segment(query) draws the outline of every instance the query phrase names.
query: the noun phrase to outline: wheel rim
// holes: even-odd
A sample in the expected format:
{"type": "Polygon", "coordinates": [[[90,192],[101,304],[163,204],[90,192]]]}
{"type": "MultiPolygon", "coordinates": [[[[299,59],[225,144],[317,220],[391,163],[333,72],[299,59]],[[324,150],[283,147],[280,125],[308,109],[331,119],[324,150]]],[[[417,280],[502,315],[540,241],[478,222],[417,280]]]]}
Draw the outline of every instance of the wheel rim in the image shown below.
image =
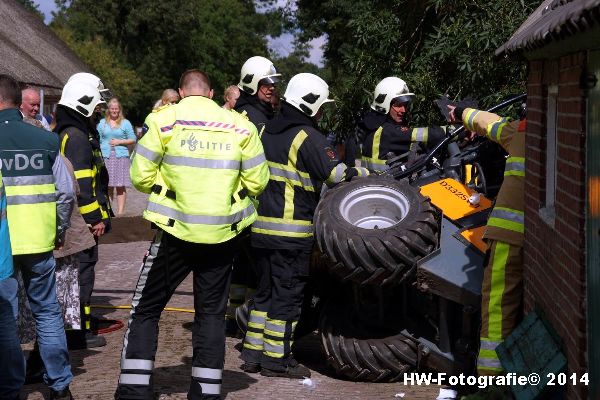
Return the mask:
{"type": "Polygon", "coordinates": [[[384,229],[396,225],[405,218],[409,209],[409,202],[406,196],[401,192],[390,187],[378,186],[368,186],[359,188],[351,192],[342,199],[339,206],[340,213],[347,222],[354,226],[365,229],[384,229]]]}

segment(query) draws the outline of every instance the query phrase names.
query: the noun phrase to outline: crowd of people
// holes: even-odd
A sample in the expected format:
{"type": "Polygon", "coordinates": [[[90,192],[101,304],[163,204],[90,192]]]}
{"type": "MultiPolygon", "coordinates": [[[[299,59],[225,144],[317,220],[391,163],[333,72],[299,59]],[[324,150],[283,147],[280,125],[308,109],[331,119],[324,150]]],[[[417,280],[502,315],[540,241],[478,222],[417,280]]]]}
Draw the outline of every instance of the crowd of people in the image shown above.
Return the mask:
{"type": "MultiPolygon", "coordinates": [[[[195,318],[192,333],[193,355],[189,399],[219,399],[224,363],[226,333],[242,336],[242,370],[269,377],[310,378],[310,370],[297,362],[291,349],[300,315],[313,245],[313,216],[323,186],[331,187],[348,180],[384,170],[389,156],[426,151],[445,137],[445,132],[436,127],[410,128],[408,110],[414,95],[402,79],[388,76],[375,87],[371,108],[358,123],[357,134],[346,143],[346,155],[342,161],[317,124],[331,100],[328,83],[316,75],[304,72],[291,77],[281,97],[278,92],[281,76],[269,59],[255,55],[242,65],[239,83],[226,88],[223,106],[215,103],[210,78],[197,68],[182,73],[177,90],[167,89],[146,118],[139,139],[124,114],[119,99],[112,97],[100,78],[84,72],[73,75],[65,85],[52,124],[53,132],[47,132],[38,117],[39,97],[33,89],[22,90],[10,76],[0,75],[0,150],[3,180],[0,186],[0,342],[6,349],[0,357],[0,370],[12,372],[0,375],[0,398],[17,398],[25,378],[43,380],[51,389],[51,399],[71,399],[68,348],[101,347],[106,341],[91,331],[90,305],[98,256],[98,238],[111,231],[112,201],[116,196],[117,216],[124,214],[127,188],[130,184],[150,197],[143,215],[157,230],[144,260],[132,299],[132,311],[124,337],[116,399],[154,399],[152,374],[158,339],[158,325],[161,313],[179,284],[193,272],[195,318]],[[31,327],[29,336],[37,339],[25,368],[16,321],[31,327]],[[234,309],[251,298],[247,332],[242,335],[234,324],[234,309]],[[33,217],[48,222],[33,230],[28,222],[33,217]],[[136,143],[132,159],[127,148],[136,143]],[[18,296],[18,278],[22,281],[22,294],[18,296]],[[21,155],[25,168],[11,168],[21,162],[21,155]]],[[[512,263],[493,261],[494,274],[504,274],[506,269],[519,263],[519,238],[502,234],[501,214],[491,235],[493,255],[508,254],[512,263]]],[[[499,331],[487,314],[481,342],[487,344],[480,365],[487,373],[498,372],[493,344],[497,344],[510,328],[499,331]]],[[[452,110],[452,118],[481,134],[499,118],[470,109],[452,110]]],[[[515,319],[510,310],[499,309],[488,276],[487,313],[499,312],[503,321],[515,319]]]]}

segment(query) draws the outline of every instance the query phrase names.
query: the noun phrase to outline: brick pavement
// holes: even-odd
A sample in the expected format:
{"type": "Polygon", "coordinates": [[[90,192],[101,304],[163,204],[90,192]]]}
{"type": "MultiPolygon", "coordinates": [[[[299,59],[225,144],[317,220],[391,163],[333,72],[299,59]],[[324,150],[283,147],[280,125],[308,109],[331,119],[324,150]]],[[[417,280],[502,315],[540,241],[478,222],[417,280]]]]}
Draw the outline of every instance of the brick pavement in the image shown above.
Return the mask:
{"type": "MultiPolygon", "coordinates": [[[[314,334],[298,341],[297,358],[311,368],[316,386],[313,390],[303,386],[298,380],[263,377],[257,374],[247,374],[240,370],[239,351],[235,348],[241,340],[228,338],[222,390],[225,399],[394,399],[396,394],[405,393],[404,399],[436,399],[439,387],[406,387],[398,383],[359,383],[340,380],[333,377],[324,364],[318,336],[314,334]]],[[[154,374],[155,392],[163,399],[185,399],[190,380],[191,362],[191,325],[194,314],[182,312],[164,312],[160,321],[159,342],[154,374]]],[[[100,245],[100,260],[97,266],[96,280],[93,303],[98,305],[129,306],[143,256],[148,247],[148,242],[100,245]]],[[[76,399],[112,399],[118,378],[120,354],[124,328],[104,335],[108,343],[105,348],[73,351],[70,354],[75,377],[70,387],[76,399]]],[[[177,290],[168,307],[189,309],[193,307],[193,301],[191,277],[188,277],[177,290]]],[[[127,323],[128,310],[118,309],[94,308],[93,314],[127,323]]],[[[48,396],[48,390],[42,385],[26,385],[21,398],[38,400],[48,396]]],[[[129,193],[128,215],[138,215],[144,204],[145,196],[138,193],[129,193]]]]}

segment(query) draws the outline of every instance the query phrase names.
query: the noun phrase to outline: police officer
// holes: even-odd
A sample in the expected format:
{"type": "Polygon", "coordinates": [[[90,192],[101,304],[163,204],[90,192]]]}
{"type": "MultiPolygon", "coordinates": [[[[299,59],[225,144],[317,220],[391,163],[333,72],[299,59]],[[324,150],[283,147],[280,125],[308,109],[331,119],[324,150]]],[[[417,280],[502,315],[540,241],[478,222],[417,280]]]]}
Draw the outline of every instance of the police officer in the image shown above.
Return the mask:
{"type": "Polygon", "coordinates": [[[409,128],[409,108],[414,96],[402,79],[395,77],[387,77],[378,83],[375,89],[371,108],[358,123],[358,144],[362,144],[362,165],[373,171],[383,171],[387,170],[386,160],[391,156],[396,156],[404,154],[410,151],[418,152],[434,146],[444,138],[445,132],[439,127],[427,127],[409,128]]]}
{"type": "Polygon", "coordinates": [[[144,216],[159,229],[145,258],[133,299],[132,311],[122,353],[120,374],[116,397],[122,399],[153,399],[152,373],[158,337],[158,322],[162,311],[177,287],[192,270],[194,277],[194,305],[196,311],[192,336],[193,347],[192,376],[188,399],[219,399],[225,348],[224,319],[231,268],[237,245],[237,236],[257,218],[252,198],[261,193],[268,182],[268,170],[262,145],[254,125],[237,113],[225,110],[212,100],[213,92],[206,74],[198,70],[188,70],[180,77],[179,90],[182,100],[177,104],[163,109],[147,120],[148,131],[138,143],[130,172],[133,184],[139,190],[150,195],[144,216]]]}
{"type": "Polygon", "coordinates": [[[366,170],[353,168],[349,169],[340,161],[324,135],[318,130],[316,122],[322,114],[322,106],[332,100],[328,98],[329,88],[325,81],[313,74],[301,73],[291,79],[285,92],[280,113],[272,120],[267,122],[262,138],[270,172],[270,179],[266,190],[259,198],[258,219],[252,226],[251,242],[259,273],[259,286],[254,298],[254,308],[250,313],[248,328],[243,344],[242,358],[245,362],[241,368],[247,372],[259,372],[265,376],[299,378],[311,376],[309,369],[297,363],[291,352],[295,327],[299,319],[304,290],[309,268],[309,260],[313,244],[313,231],[312,220],[323,182],[330,186],[357,175],[366,174],[366,170]]]}
{"type": "Polygon", "coordinates": [[[484,236],[488,244],[488,259],[484,274],[481,311],[482,319],[480,334],[480,348],[477,365],[479,375],[498,375],[503,371],[495,349],[512,331],[520,323],[523,283],[524,198],[525,160],[525,121],[511,121],[492,113],[469,108],[449,107],[451,122],[462,121],[466,129],[500,144],[509,155],[506,161],[503,182],[488,220],[484,236]]]}
{"type": "MultiPolygon", "coordinates": [[[[54,276],[55,268],[53,249],[63,241],[65,231],[68,227],[75,198],[72,179],[60,155],[58,138],[44,130],[25,123],[18,107],[21,101],[21,89],[14,79],[6,75],[0,75],[0,164],[6,192],[7,205],[6,214],[8,219],[14,266],[20,268],[36,325],[36,331],[41,357],[46,370],[45,381],[51,389],[51,398],[70,399],[69,385],[73,377],[70,366],[61,309],[57,301],[54,276]]],[[[16,310],[16,298],[8,299],[16,310]]]]}
{"type": "Polygon", "coordinates": [[[80,338],[75,335],[70,336],[70,346],[76,348],[83,347],[88,348],[106,346],[106,339],[91,332],[91,323],[90,304],[95,278],[95,266],[98,260],[98,238],[110,230],[110,219],[111,211],[108,196],[108,174],[100,151],[99,136],[92,118],[97,105],[105,103],[103,95],[107,91],[98,77],[87,73],[79,73],[72,76],[64,87],[61,98],[57,107],[55,132],[59,134],[61,145],[61,153],[71,162],[80,188],[80,192],[77,199],[80,212],[95,238],[96,245],[79,253],[79,277],[82,324],[84,337],[80,338]]]}
{"type": "MultiPolygon", "coordinates": [[[[274,117],[275,113],[273,106],[274,98],[276,97],[275,86],[280,77],[271,61],[261,56],[255,56],[250,58],[243,64],[238,85],[240,94],[235,104],[234,109],[249,119],[257,128],[260,136],[262,134],[266,122],[274,117]]],[[[242,237],[241,250],[234,261],[227,313],[227,334],[237,337],[240,333],[235,320],[235,309],[242,305],[246,299],[251,297],[256,287],[256,278],[254,274],[252,265],[254,261],[250,255],[248,231],[242,237]]]]}

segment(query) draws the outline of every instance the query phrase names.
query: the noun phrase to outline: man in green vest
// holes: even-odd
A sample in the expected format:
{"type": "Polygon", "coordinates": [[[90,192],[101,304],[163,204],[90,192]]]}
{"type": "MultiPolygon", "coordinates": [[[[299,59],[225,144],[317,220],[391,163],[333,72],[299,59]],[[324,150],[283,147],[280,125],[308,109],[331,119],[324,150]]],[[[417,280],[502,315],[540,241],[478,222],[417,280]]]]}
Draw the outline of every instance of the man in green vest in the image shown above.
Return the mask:
{"type": "MultiPolygon", "coordinates": [[[[60,155],[58,137],[24,122],[18,107],[21,102],[21,91],[17,82],[9,75],[0,75],[0,163],[7,200],[7,211],[14,266],[21,270],[25,287],[36,324],[36,331],[41,355],[46,371],[43,378],[50,388],[52,399],[72,399],[69,387],[72,377],[61,310],[57,301],[55,285],[53,248],[60,245],[68,226],[75,199],[72,179],[60,155]]],[[[13,307],[17,307],[13,298],[13,307]]]]}
{"type": "Polygon", "coordinates": [[[18,284],[13,274],[13,264],[7,218],[6,217],[6,199],[1,172],[0,175],[0,327],[0,361],[0,399],[18,399],[20,391],[25,381],[25,362],[20,344],[15,317],[15,311],[12,306],[13,299],[17,297],[18,284]]]}

